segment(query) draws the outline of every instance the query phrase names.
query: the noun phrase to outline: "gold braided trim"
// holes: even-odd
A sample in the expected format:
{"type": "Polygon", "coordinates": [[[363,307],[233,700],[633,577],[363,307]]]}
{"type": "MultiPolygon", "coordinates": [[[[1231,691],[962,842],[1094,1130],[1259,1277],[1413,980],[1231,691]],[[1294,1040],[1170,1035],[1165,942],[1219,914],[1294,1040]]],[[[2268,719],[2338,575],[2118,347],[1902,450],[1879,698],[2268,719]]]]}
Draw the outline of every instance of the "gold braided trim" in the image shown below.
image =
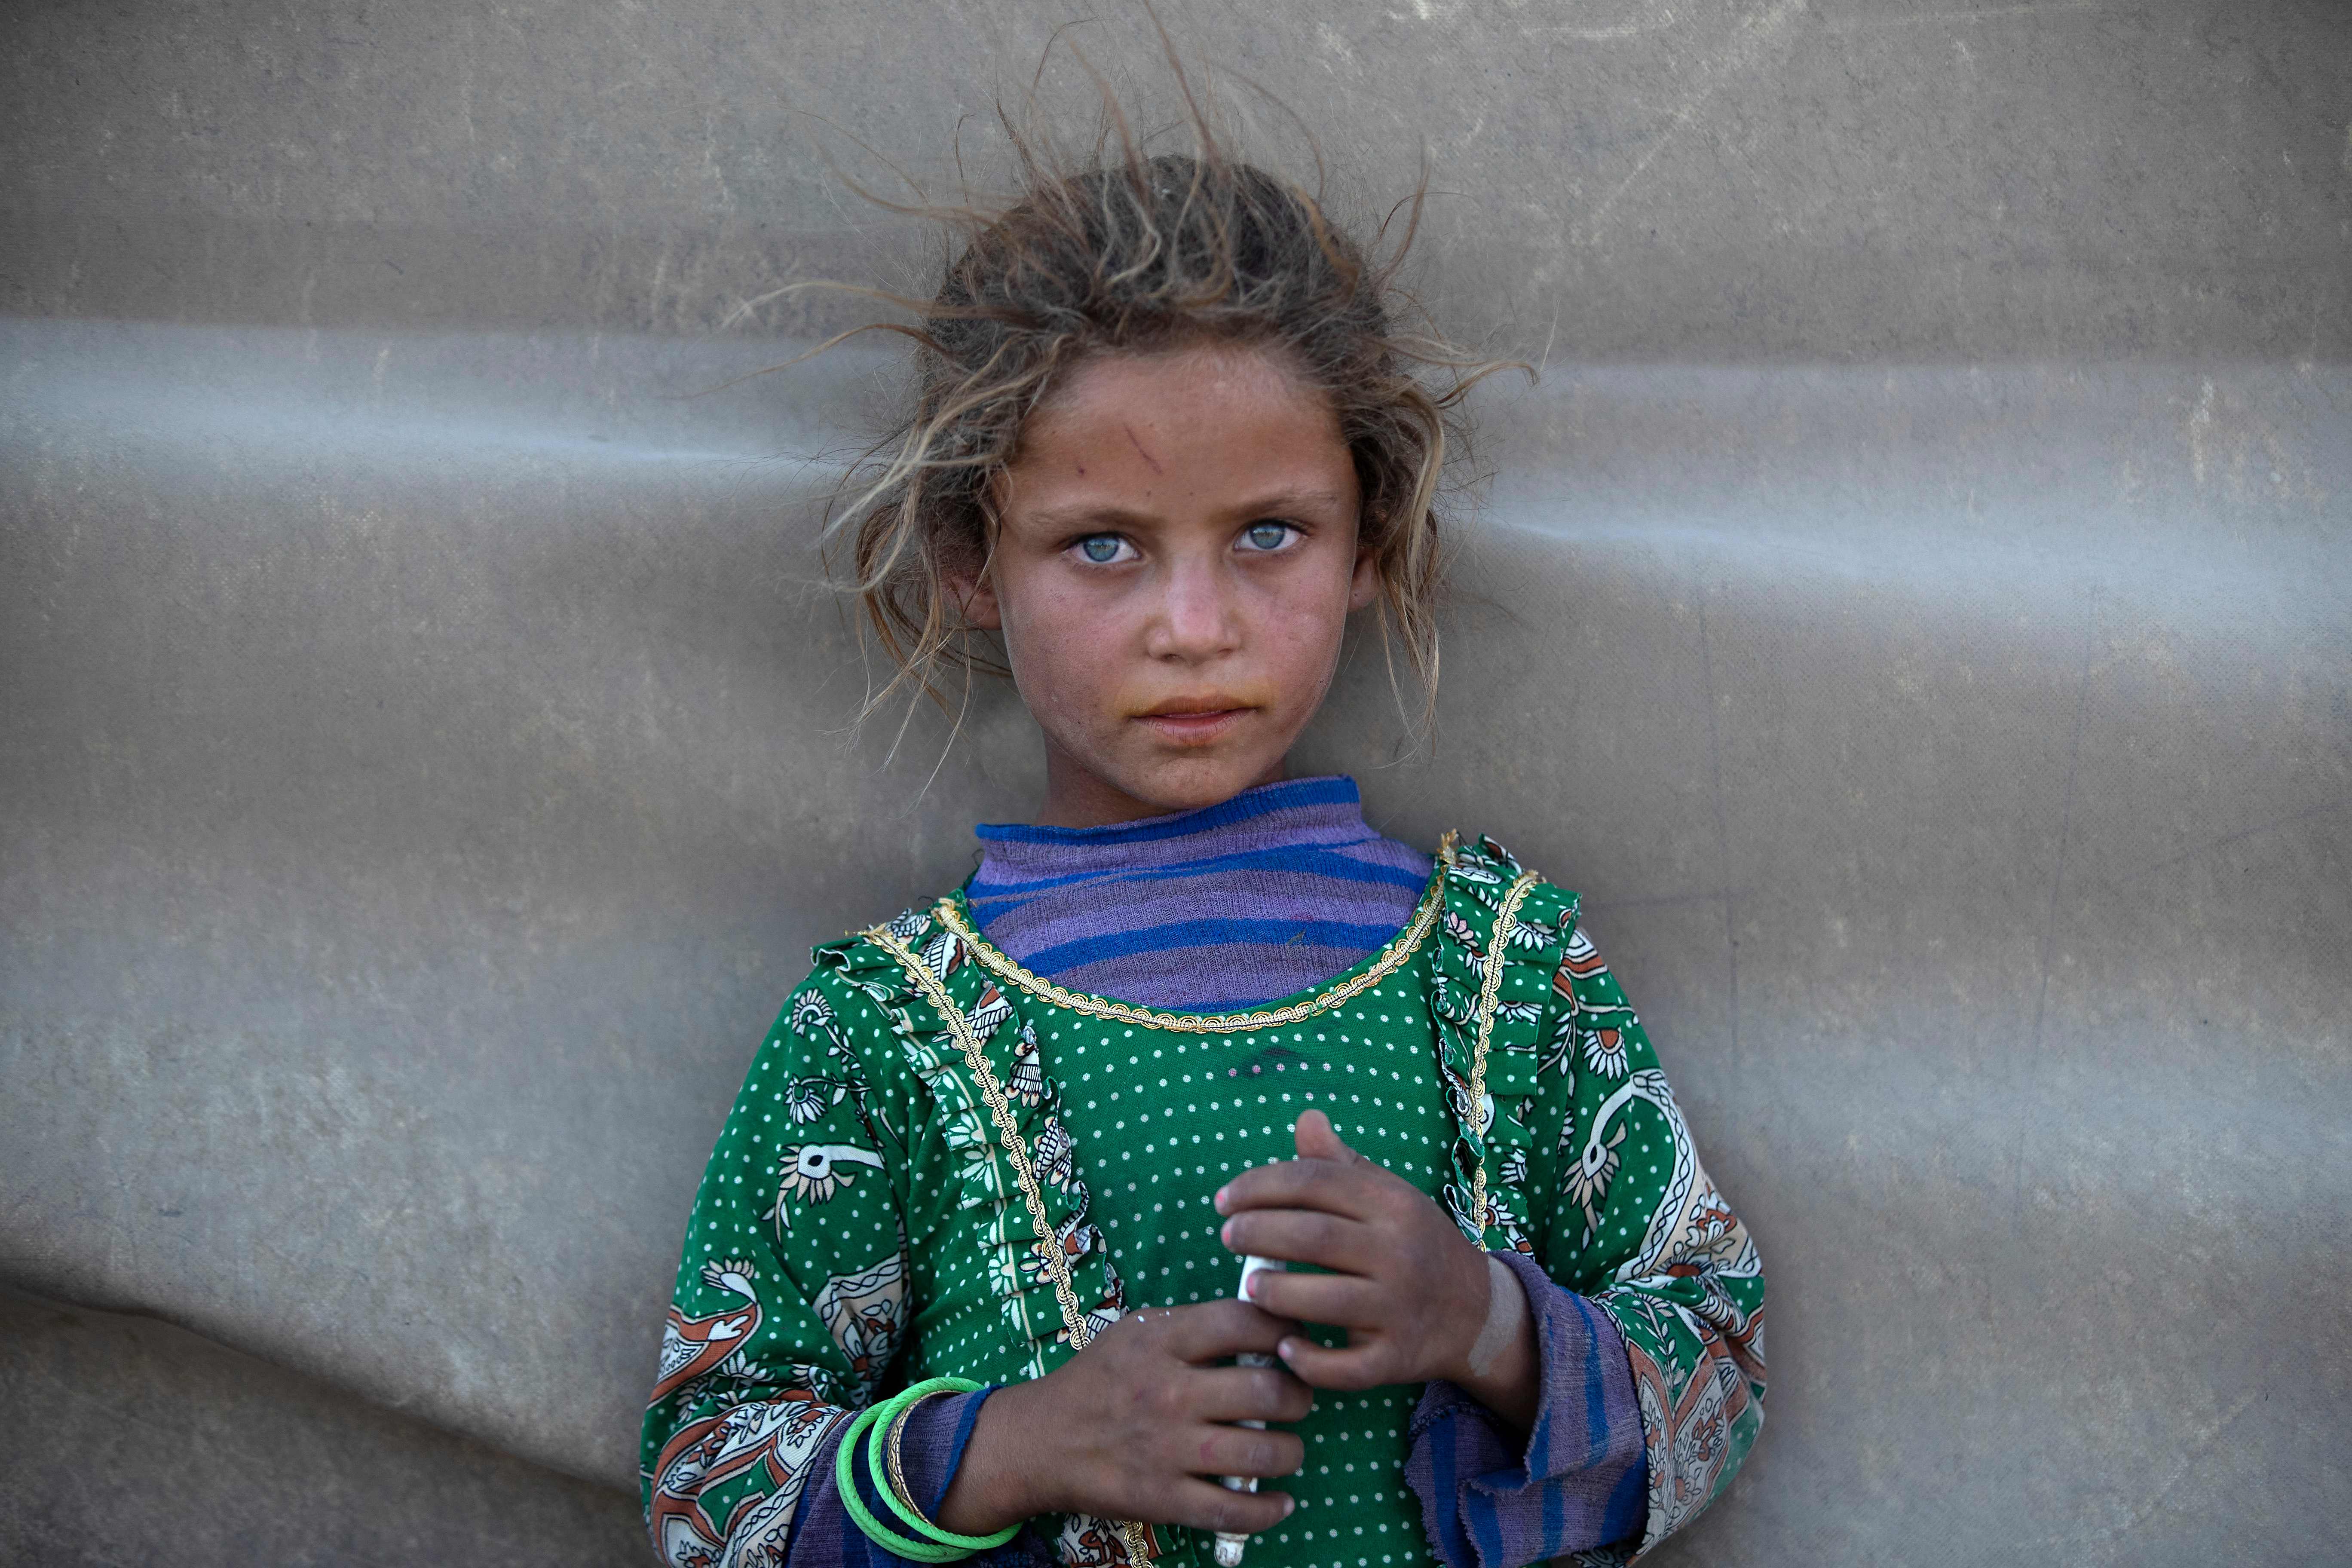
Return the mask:
{"type": "MultiPolygon", "coordinates": [[[[1052,1281],[1074,1352],[1084,1350],[1094,1336],[1075,1292],[1066,1258],[1048,1218],[1034,1167],[1011,1111],[1007,1095],[987,1061],[981,1043],[969,1020],[929,968],[886,927],[878,926],[862,933],[891,954],[919,985],[955,1038],[978,1085],[1021,1190],[1052,1281]]],[[[1134,1521],[1117,1522],[1133,1568],[1141,1568],[1151,1560],[1141,1526],[1134,1521]]]]}
{"type": "Polygon", "coordinates": [[[1164,1012],[1076,993],[1039,976],[989,943],[968,921],[950,898],[940,900],[933,912],[986,967],[1001,978],[1057,1005],[1086,1015],[1167,1031],[1196,1035],[1244,1032],[1294,1024],[1352,1000],[1409,962],[1436,923],[1443,910],[1445,878],[1455,863],[1455,835],[1449,829],[1439,847],[1431,882],[1412,920],[1366,971],[1304,1001],[1277,1009],[1239,1014],[1202,1015],[1164,1012]]]}
{"type": "Polygon", "coordinates": [[[1012,1113],[1007,1096],[986,1060],[981,1043],[968,1019],[927,966],[885,927],[876,927],[863,933],[892,954],[917,982],[954,1037],[981,1090],[1025,1202],[1075,1350],[1083,1348],[1090,1335],[1045,1205],[1033,1165],[1012,1113]]]}
{"type": "MultiPolygon", "coordinates": [[[[1535,872],[1526,872],[1514,881],[1505,896],[1487,945],[1477,1014],[1477,1029],[1471,1068],[1470,1112],[1474,1126],[1484,1112],[1486,1068],[1503,976],[1506,946],[1517,925],[1517,910],[1540,877],[1535,872]]],[[[1482,1132],[1478,1140],[1479,1156],[1473,1181],[1473,1217],[1479,1229],[1478,1242],[1483,1246],[1486,1225],[1487,1178],[1485,1153],[1486,1135],[1482,1132]]]]}

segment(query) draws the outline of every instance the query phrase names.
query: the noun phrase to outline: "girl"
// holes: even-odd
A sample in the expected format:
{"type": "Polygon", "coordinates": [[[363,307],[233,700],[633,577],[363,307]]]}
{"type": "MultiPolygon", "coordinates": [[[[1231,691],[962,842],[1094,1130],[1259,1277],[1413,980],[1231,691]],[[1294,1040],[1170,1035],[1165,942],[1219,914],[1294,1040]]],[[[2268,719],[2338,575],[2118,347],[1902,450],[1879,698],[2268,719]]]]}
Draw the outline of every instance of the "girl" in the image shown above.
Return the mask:
{"type": "Polygon", "coordinates": [[[928,686],[971,631],[992,632],[1045,746],[1047,789],[1034,826],[982,827],[979,870],[939,900],[823,947],[754,1060],[697,1196],[643,1436],[646,1517],[666,1563],[821,1565],[987,1558],[1202,1568],[1245,1536],[1263,1568],[1503,1568],[1562,1555],[1617,1563],[1656,1543],[1722,1490],[1761,1424],[1763,1284],[1755,1247],[1706,1176],[1640,1024],[1579,922],[1577,900],[1482,838],[1411,849],[1367,828],[1350,780],[1286,778],[1284,758],[1327,691],[1349,615],[1370,609],[1433,682],[1438,479],[1450,416],[1479,366],[1392,325],[1391,279],[1299,190],[1225,154],[1198,120],[1198,156],[1114,154],[1071,174],[1029,161],[1026,193],[972,228],[921,314],[919,405],[859,516],[856,557],[867,609],[908,679],[928,686]],[[1244,1255],[1296,1265],[1231,1292],[1244,1255]]]}

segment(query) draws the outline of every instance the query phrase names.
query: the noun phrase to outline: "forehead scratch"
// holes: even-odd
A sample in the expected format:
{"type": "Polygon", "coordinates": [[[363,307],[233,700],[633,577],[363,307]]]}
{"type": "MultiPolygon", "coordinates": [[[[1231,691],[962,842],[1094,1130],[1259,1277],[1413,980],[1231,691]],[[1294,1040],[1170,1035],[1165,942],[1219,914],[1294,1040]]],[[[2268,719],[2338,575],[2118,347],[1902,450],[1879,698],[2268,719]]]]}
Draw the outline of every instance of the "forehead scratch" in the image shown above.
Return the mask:
{"type": "Polygon", "coordinates": [[[1122,428],[1139,454],[1156,475],[1164,473],[1162,467],[1143,445],[1130,426],[1123,425],[1122,428]]]}

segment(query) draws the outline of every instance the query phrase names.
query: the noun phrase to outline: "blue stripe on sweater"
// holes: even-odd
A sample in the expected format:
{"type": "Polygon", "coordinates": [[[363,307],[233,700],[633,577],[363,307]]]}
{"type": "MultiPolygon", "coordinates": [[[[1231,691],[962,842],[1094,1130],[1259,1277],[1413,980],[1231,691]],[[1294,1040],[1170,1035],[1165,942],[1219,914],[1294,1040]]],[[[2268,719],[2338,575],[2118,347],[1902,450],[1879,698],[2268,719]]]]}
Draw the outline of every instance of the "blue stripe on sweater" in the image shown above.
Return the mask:
{"type": "Polygon", "coordinates": [[[1020,880],[983,881],[977,874],[967,887],[965,895],[975,907],[1062,888],[1100,882],[1106,886],[1184,879],[1220,872],[1262,869],[1289,870],[1349,882],[1381,884],[1421,889],[1427,878],[1390,865],[1356,858],[1336,847],[1284,846],[1181,862],[1154,868],[1095,871],[1020,880]]]}
{"type": "Polygon", "coordinates": [[[936,1521],[954,1479],[963,1454],[984,1403],[999,1387],[990,1384],[976,1392],[976,1396],[966,1400],[950,1440],[948,1463],[942,1467],[937,1492],[924,1505],[926,1516],[936,1521]]]}
{"type": "Polygon", "coordinates": [[[1439,1502],[1436,1532],[1443,1538],[1446,1561],[1455,1563],[1475,1563],[1461,1516],[1461,1488],[1455,1467],[1454,1420],[1450,1418],[1438,1421],[1429,1433],[1433,1491],[1439,1502]]]}
{"type": "Polygon", "coordinates": [[[1217,805],[1168,817],[1095,827],[1075,828],[1010,824],[982,824],[974,830],[982,840],[1066,845],[1105,845],[1150,842],[1249,820],[1279,810],[1302,805],[1359,803],[1360,795],[1352,778],[1334,776],[1286,782],[1256,787],[1217,805]]]}
{"type": "Polygon", "coordinates": [[[1498,1511],[1486,1498],[1477,1497],[1470,1500],[1469,1514],[1477,1537],[1484,1563],[1500,1565],[1507,1563],[1500,1533],[1498,1511]]]}
{"type": "Polygon", "coordinates": [[[1648,1474],[1645,1458],[1624,1469],[1606,1505],[1601,1526],[1601,1541],[1614,1542],[1639,1535],[1646,1526],[1648,1474]]]}
{"type": "Polygon", "coordinates": [[[1315,921],[1299,921],[1211,919],[1173,922],[1078,939],[1034,952],[1024,961],[1026,967],[1042,973],[1065,973],[1088,963],[1141,953],[1192,948],[1246,945],[1279,950],[1305,945],[1360,951],[1377,949],[1396,935],[1396,928],[1315,921]]]}
{"type": "Polygon", "coordinates": [[[1573,1305],[1585,1321],[1588,1335],[1584,1362],[1586,1401],[1587,1441],[1581,1458],[1589,1463],[1597,1447],[1596,1438],[1606,1429],[1607,1417],[1599,1357],[1600,1340],[1591,1318],[1596,1310],[1580,1294],[1572,1297],[1573,1305]]]}

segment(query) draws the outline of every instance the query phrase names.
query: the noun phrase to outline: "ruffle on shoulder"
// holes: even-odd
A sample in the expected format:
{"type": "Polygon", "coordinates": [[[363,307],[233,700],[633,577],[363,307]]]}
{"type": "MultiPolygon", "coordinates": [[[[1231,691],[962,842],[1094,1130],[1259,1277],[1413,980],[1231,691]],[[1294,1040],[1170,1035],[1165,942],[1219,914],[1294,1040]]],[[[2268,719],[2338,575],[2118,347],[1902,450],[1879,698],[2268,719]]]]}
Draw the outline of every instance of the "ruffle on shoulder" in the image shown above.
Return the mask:
{"type": "Polygon", "coordinates": [[[1524,1185],[1534,1133],[1527,1121],[1537,1089],[1539,1037],[1552,984],[1576,918],[1577,897],[1528,871],[1501,846],[1483,837],[1467,847],[1449,840],[1444,860],[1445,882],[1433,978],[1433,1006],[1437,1017],[1442,1074],[1457,1135],[1451,1152],[1453,1176],[1443,1194],[1455,1222],[1483,1247],[1532,1252],[1524,1185]]]}
{"type": "Polygon", "coordinates": [[[1075,1140],[1060,1114],[1058,1088],[1043,1073],[1034,1024],[1023,1018],[959,937],[929,910],[908,910],[878,928],[817,948],[815,958],[870,996],[886,1014],[910,1068],[931,1094],[956,1170],[958,1208],[971,1213],[990,1282],[1020,1351],[1025,1377],[1038,1377],[1124,1313],[1123,1290],[1099,1229],[1087,1220],[1088,1193],[1079,1175],[1075,1140]]]}

